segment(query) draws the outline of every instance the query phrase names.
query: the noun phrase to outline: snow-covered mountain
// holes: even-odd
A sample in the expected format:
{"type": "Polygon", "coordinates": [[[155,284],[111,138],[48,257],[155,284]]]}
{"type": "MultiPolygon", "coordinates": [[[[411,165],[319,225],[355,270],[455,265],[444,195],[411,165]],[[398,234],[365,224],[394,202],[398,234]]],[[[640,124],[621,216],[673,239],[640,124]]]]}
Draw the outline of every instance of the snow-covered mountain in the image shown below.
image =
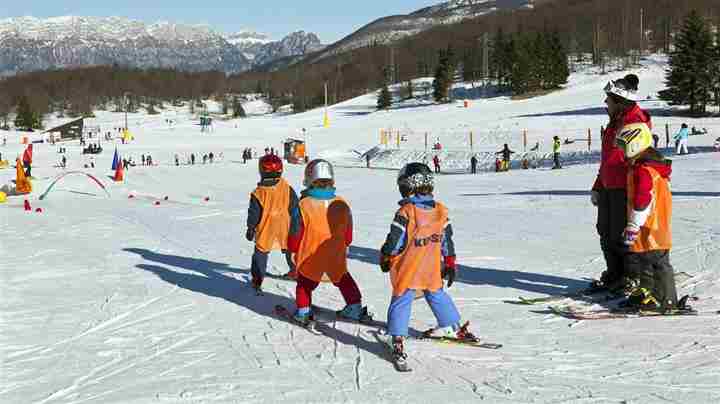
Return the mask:
{"type": "Polygon", "coordinates": [[[313,33],[302,31],[293,32],[282,39],[278,41],[270,40],[268,36],[260,33],[245,31],[240,32],[226,36],[226,40],[237,47],[243,54],[248,59],[252,61],[253,66],[263,65],[279,59],[296,56],[299,56],[322,49],[323,45],[318,37],[313,33]]]}
{"type": "Polygon", "coordinates": [[[67,16],[42,19],[27,17],[0,19],[0,76],[43,69],[112,64],[142,68],[159,67],[172,67],[188,71],[219,70],[229,73],[235,73],[247,70],[256,64],[264,64],[279,58],[300,55],[323,48],[316,34],[301,31],[293,33],[279,41],[273,41],[266,35],[245,31],[226,36],[204,25],[187,25],[164,22],[151,24],[120,17],[83,17],[67,16]]]}
{"type": "Polygon", "coordinates": [[[158,67],[173,67],[188,71],[198,71],[215,69],[227,72],[239,72],[250,68],[250,63],[236,47],[226,41],[222,36],[206,26],[184,25],[165,22],[150,24],[119,17],[72,17],[40,19],[32,17],[11,18],[0,20],[0,72],[7,74],[45,69],[92,65],[116,64],[141,68],[158,67]]]}
{"type": "Polygon", "coordinates": [[[381,44],[396,41],[405,37],[413,35],[441,24],[453,23],[501,10],[530,8],[534,6],[535,0],[452,0],[418,10],[409,14],[384,17],[370,23],[337,42],[327,47],[324,52],[319,53],[315,61],[332,55],[372,44],[381,44]]]}

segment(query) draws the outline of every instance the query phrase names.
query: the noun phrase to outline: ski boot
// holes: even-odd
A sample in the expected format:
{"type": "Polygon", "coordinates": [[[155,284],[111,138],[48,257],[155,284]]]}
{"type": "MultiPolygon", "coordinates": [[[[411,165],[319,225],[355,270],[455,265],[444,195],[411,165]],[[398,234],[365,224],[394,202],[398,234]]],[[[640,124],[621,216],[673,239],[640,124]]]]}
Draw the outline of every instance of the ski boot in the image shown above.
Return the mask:
{"type": "Polygon", "coordinates": [[[439,328],[433,328],[428,330],[423,333],[423,338],[455,340],[465,342],[478,342],[479,338],[477,337],[468,330],[469,324],[469,320],[461,326],[458,325],[439,328]]]}
{"type": "Polygon", "coordinates": [[[254,290],[257,296],[261,296],[263,295],[262,286],[262,279],[254,278],[253,278],[251,282],[251,286],[254,290]]]}
{"type": "Polygon", "coordinates": [[[391,354],[393,363],[396,369],[401,372],[407,372],[411,370],[407,362],[408,357],[404,349],[404,338],[401,336],[390,336],[389,344],[391,348],[391,354]]]}
{"type": "Polygon", "coordinates": [[[468,330],[469,325],[469,321],[466,321],[462,326],[455,331],[455,338],[460,341],[479,342],[480,339],[473,334],[468,330]]]}
{"type": "Polygon", "coordinates": [[[311,327],[314,321],[314,317],[308,307],[307,309],[297,309],[293,315],[293,320],[299,324],[305,327],[311,327]]]}
{"type": "Polygon", "coordinates": [[[346,305],[343,309],[336,312],[338,317],[347,319],[359,322],[366,322],[372,320],[372,316],[369,314],[366,306],[361,306],[360,302],[355,304],[346,305]]]}
{"type": "Polygon", "coordinates": [[[643,312],[662,312],[664,309],[650,291],[645,288],[638,287],[633,290],[627,299],[618,305],[619,311],[628,312],[628,313],[645,311],[643,312]]]}

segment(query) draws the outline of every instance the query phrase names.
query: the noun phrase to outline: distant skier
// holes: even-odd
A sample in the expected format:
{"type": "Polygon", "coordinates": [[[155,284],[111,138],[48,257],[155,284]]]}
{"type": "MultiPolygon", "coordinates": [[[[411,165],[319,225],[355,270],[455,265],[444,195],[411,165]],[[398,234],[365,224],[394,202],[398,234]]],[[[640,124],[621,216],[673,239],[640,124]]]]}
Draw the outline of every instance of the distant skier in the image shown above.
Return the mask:
{"type": "Polygon", "coordinates": [[[277,156],[267,155],[260,159],[258,164],[261,181],[257,185],[256,189],[251,193],[248,211],[246,237],[248,241],[255,241],[255,248],[251,263],[251,286],[260,294],[266,270],[269,253],[274,250],[280,250],[284,253],[291,272],[295,269],[288,249],[287,240],[291,231],[296,231],[299,222],[298,201],[297,195],[293,189],[282,177],[283,163],[277,156]]]}
{"type": "Polygon", "coordinates": [[[554,135],[553,140],[553,155],[554,165],[551,169],[561,169],[562,167],[560,163],[561,142],[559,137],[554,135]]]}
{"type": "Polygon", "coordinates": [[[433,158],[433,162],[435,170],[435,173],[440,173],[441,171],[440,160],[438,155],[436,154],[433,158]]]}
{"type": "Polygon", "coordinates": [[[359,288],[347,268],[347,249],[352,242],[353,220],[349,204],[335,193],[334,169],[330,163],[321,159],[314,159],[305,167],[304,184],[306,188],[299,203],[300,223],[296,230],[291,232],[288,242],[288,247],[294,254],[297,271],[296,302],[295,321],[304,324],[309,323],[312,316],[312,293],[323,279],[329,279],[340,291],[346,304],[344,308],[337,312],[338,316],[359,321],[369,317],[366,307],[362,307],[362,298],[359,288]]]}
{"type": "Polygon", "coordinates": [[[510,149],[509,148],[508,144],[504,144],[503,149],[500,151],[496,152],[496,155],[501,155],[502,159],[501,161],[501,165],[499,171],[508,171],[510,168],[510,163],[511,155],[516,153],[510,149]]]}
{"type": "Polygon", "coordinates": [[[476,174],[477,172],[477,166],[478,160],[476,155],[474,154],[473,154],[470,159],[471,171],[472,174],[476,174]]]}
{"type": "Polygon", "coordinates": [[[676,155],[688,154],[688,147],[689,131],[687,123],[682,123],[681,128],[675,135],[674,138],[676,142],[676,155]]]}
{"type": "Polygon", "coordinates": [[[443,278],[447,279],[447,289],[453,285],[457,270],[452,227],[449,220],[447,207],[433,199],[434,179],[429,167],[421,163],[413,162],[403,167],[399,173],[397,183],[402,199],[384,243],[381,248],[380,266],[383,272],[390,272],[392,288],[392,297],[387,315],[388,323],[387,329],[393,349],[394,360],[400,364],[404,363],[407,357],[404,346],[404,340],[407,336],[412,304],[418,293],[422,293],[436,318],[439,327],[435,332],[450,338],[465,339],[476,339],[468,330],[468,323],[462,324],[460,315],[451,298],[443,287],[443,278]]]}
{"type": "Polygon", "coordinates": [[[616,145],[616,138],[626,124],[644,123],[652,130],[651,117],[636,104],[639,78],[631,73],[623,78],[608,82],[604,89],[608,115],[610,120],[602,136],[601,162],[598,175],[591,190],[591,203],[598,208],[598,213],[596,229],[600,237],[600,243],[606,263],[606,269],[594,287],[621,292],[633,285],[633,276],[628,271],[624,262],[626,251],[622,238],[623,230],[627,222],[627,170],[624,152],[616,145]]]}
{"type": "Polygon", "coordinates": [[[627,207],[629,214],[623,234],[625,244],[630,251],[624,258],[626,270],[638,276],[639,283],[622,306],[631,309],[665,312],[679,308],[673,269],[669,260],[669,253],[672,243],[671,229],[672,199],[670,188],[671,162],[651,147],[652,137],[649,127],[644,122],[624,126],[616,139],[628,162],[627,185],[628,200],[627,207]]]}

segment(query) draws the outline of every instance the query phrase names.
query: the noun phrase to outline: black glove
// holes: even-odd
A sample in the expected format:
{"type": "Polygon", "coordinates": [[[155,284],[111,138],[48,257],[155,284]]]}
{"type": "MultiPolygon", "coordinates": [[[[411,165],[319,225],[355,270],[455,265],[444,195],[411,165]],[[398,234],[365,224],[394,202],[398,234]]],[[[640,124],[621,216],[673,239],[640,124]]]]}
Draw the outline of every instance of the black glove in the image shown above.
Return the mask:
{"type": "Polygon", "coordinates": [[[444,266],[442,272],[441,271],[442,277],[443,279],[447,279],[447,288],[450,288],[454,282],[456,275],[456,268],[454,267],[448,266],[444,266]]]}
{"type": "Polygon", "coordinates": [[[246,239],[249,241],[253,241],[255,237],[255,229],[253,228],[248,228],[246,232],[246,239]]]}
{"type": "Polygon", "coordinates": [[[391,264],[390,257],[385,255],[383,255],[382,257],[381,255],[380,266],[382,271],[386,273],[390,271],[391,269],[391,264]]]}

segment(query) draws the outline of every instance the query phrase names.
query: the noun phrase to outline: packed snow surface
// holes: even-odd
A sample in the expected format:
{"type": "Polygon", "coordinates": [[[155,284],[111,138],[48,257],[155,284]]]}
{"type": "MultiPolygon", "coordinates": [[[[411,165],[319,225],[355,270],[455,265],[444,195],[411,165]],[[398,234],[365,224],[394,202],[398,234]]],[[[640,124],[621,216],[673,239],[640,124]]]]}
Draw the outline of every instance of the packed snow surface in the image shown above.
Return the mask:
{"type": "MultiPolygon", "coordinates": [[[[295,115],[267,114],[260,101],[253,101],[244,120],[215,120],[212,130],[204,134],[187,108],[165,109],[160,115],[128,114],[133,142],[102,141],[103,153],[96,156],[95,168],[83,168],[91,159],[82,155],[77,141],[66,143],[69,170],[80,170],[95,176],[107,187],[110,197],[84,175],[67,175],[40,201],[39,196],[63,170],[57,167],[59,145],[35,144],[31,212],[23,211],[23,196],[11,196],[0,207],[0,359],[0,402],[7,403],[347,403],[390,402],[595,403],[720,402],[720,317],[709,314],[720,309],[720,155],[709,148],[720,133],[719,119],[696,120],[667,116],[672,110],[655,97],[662,87],[664,60],[655,57],[636,70],[644,100],[641,105],[651,111],[664,148],[666,123],[673,133],[683,120],[711,134],[690,137],[691,155],[673,157],[673,248],[670,259],[676,270],[694,275],[679,284],[679,294],[693,294],[701,316],[577,322],[549,314],[543,306],[518,306],[502,302],[520,295],[536,297],[581,289],[604,269],[589,191],[597,172],[598,130],[606,121],[601,88],[606,80],[626,74],[575,74],[566,89],[525,101],[499,97],[481,98],[468,84],[469,108],[459,100],[449,105],[434,105],[421,98],[400,104],[388,112],[374,112],[374,93],[329,108],[330,128],[322,128],[323,109],[295,115]],[[337,192],[352,205],[355,230],[348,256],[349,268],[376,320],[385,321],[391,288],[388,277],[377,266],[378,253],[397,207],[396,169],[407,159],[433,157],[431,147],[438,140],[451,166],[436,179],[436,197],[449,207],[461,271],[449,292],[474,333],[505,347],[491,350],[413,341],[407,343],[412,373],[398,374],[390,365],[372,327],[319,318],[325,335],[317,336],[273,316],[273,305],[282,304],[294,309],[294,283],[277,277],[288,270],[280,253],[272,253],[263,297],[256,297],[247,284],[253,245],[244,238],[249,195],[257,181],[257,160],[242,164],[241,153],[245,147],[278,149],[285,138],[307,139],[311,157],[324,156],[336,163],[337,192]],[[504,142],[521,154],[526,130],[529,148],[540,141],[540,153],[549,153],[551,136],[581,140],[590,128],[592,145],[578,141],[565,147],[562,153],[583,155],[561,170],[550,170],[546,160],[539,169],[468,175],[466,159],[473,153],[497,152],[504,142]],[[151,154],[158,166],[129,168],[124,183],[112,183],[110,168],[114,150],[139,163],[141,154],[151,154]],[[389,146],[379,145],[381,128],[406,135],[397,152],[395,136],[389,146]],[[379,169],[366,169],[361,155],[374,149],[379,169]],[[212,151],[216,159],[212,164],[202,164],[201,156],[212,151]],[[189,153],[195,153],[199,164],[185,165],[189,153]],[[174,166],[175,152],[183,164],[174,166]],[[431,144],[426,153],[425,132],[431,144]]],[[[115,134],[124,123],[124,114],[99,111],[86,125],[115,134]]],[[[335,287],[324,283],[315,291],[313,304],[335,310],[344,304],[335,287]]],[[[417,300],[410,326],[419,331],[434,325],[433,316],[423,300],[417,300]]],[[[1,158],[13,160],[23,149],[20,132],[0,132],[8,140],[1,158]]],[[[286,163],[285,177],[299,192],[304,167],[286,163]]],[[[16,171],[11,167],[0,171],[0,184],[11,184],[16,171]]]]}

